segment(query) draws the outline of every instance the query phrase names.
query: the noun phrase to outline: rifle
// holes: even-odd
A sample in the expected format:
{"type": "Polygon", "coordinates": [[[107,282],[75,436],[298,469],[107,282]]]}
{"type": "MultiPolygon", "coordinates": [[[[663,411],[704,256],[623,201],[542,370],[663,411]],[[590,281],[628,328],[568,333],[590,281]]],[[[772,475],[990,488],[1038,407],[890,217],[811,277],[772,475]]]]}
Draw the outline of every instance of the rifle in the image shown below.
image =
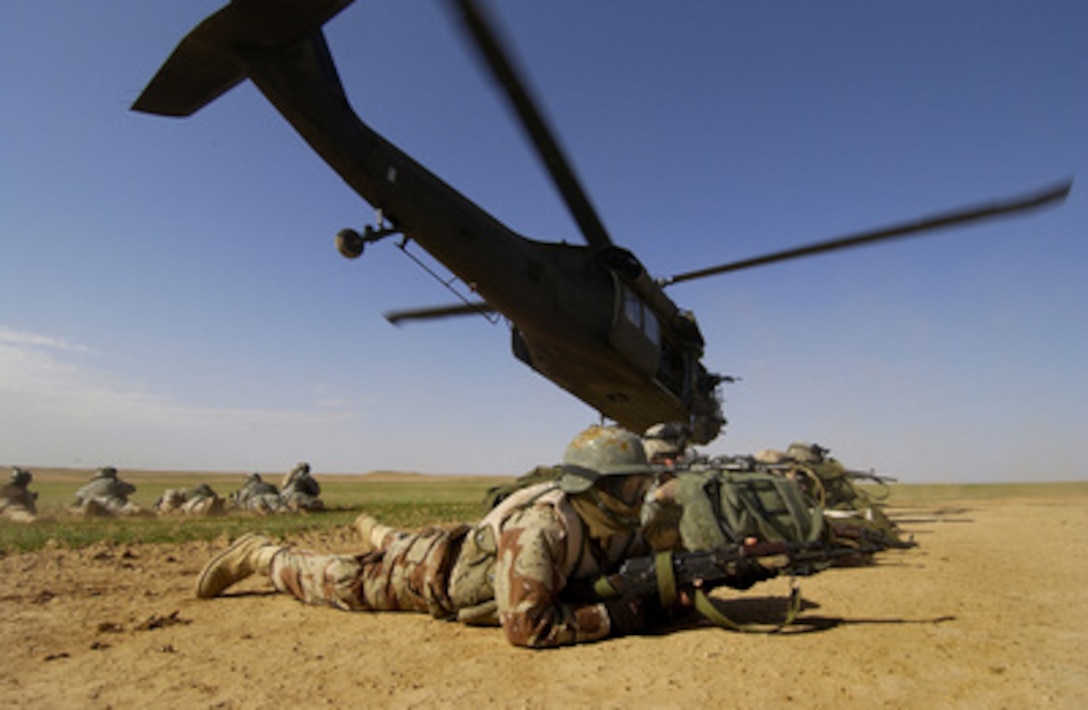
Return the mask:
{"type": "Polygon", "coordinates": [[[878,542],[864,541],[856,546],[832,545],[819,541],[805,542],[748,542],[700,552],[665,552],[626,560],[615,574],[600,577],[592,586],[596,598],[605,599],[620,597],[657,597],[664,609],[672,607],[679,597],[679,590],[689,592],[698,611],[715,624],[738,631],[773,631],[791,623],[800,609],[801,598],[798,587],[792,587],[787,616],[784,621],[770,628],[733,622],[714,607],[706,593],[721,586],[744,590],[759,582],[785,574],[795,577],[812,575],[828,567],[835,559],[870,554],[887,548],[878,542]]]}
{"type": "Polygon", "coordinates": [[[810,576],[828,567],[836,558],[871,554],[886,548],[881,544],[867,540],[856,546],[832,546],[820,541],[802,542],[759,542],[728,545],[718,549],[698,552],[667,552],[625,560],[617,573],[599,578],[594,584],[594,591],[598,597],[664,595],[664,589],[670,585],[675,589],[711,589],[721,586],[748,590],[753,584],[784,574],[792,576],[810,576]]]}

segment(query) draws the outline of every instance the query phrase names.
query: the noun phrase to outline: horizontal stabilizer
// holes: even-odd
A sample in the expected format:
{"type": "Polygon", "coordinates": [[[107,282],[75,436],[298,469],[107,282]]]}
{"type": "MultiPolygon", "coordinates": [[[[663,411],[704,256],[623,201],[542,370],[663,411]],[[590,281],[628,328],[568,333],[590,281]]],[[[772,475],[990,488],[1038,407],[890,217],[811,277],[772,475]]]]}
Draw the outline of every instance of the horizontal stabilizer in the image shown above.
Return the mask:
{"type": "Polygon", "coordinates": [[[355,0],[235,0],[230,4],[206,19],[184,38],[133,105],[133,110],[168,116],[189,116],[241,82],[248,74],[236,50],[280,47],[295,44],[320,31],[321,26],[355,0]]]}
{"type": "Polygon", "coordinates": [[[382,314],[392,325],[399,325],[403,322],[414,320],[429,320],[468,315],[482,315],[487,316],[495,312],[494,308],[485,302],[477,301],[460,304],[393,311],[382,314]]]}

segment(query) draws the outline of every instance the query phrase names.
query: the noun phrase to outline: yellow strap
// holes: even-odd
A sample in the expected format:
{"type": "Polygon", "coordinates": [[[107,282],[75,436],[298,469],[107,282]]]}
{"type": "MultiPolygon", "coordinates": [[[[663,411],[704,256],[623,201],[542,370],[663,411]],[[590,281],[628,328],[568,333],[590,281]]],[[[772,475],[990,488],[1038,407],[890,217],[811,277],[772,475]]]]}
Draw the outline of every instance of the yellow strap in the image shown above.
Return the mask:
{"type": "Polygon", "coordinates": [[[658,586],[659,598],[663,609],[669,609],[676,601],[678,597],[671,550],[655,554],[655,569],[658,586]]]}
{"type": "Polygon", "coordinates": [[[776,624],[746,624],[735,622],[720,612],[707,595],[701,588],[695,590],[695,597],[694,601],[696,610],[712,623],[718,626],[739,632],[750,633],[774,633],[793,623],[800,610],[802,601],[799,587],[792,586],[787,614],[784,620],[776,624]]]}

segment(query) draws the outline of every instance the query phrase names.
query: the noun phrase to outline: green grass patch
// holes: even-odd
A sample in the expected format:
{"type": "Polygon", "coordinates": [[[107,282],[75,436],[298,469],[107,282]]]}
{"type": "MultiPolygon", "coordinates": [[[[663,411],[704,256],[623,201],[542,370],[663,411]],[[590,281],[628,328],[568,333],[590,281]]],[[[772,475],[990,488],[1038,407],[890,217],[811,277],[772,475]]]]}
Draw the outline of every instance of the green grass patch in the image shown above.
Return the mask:
{"type": "MultiPolygon", "coordinates": [[[[386,524],[403,529],[418,529],[427,525],[477,521],[486,511],[482,501],[487,488],[510,479],[485,477],[396,475],[380,477],[356,476],[318,476],[327,510],[322,512],[262,516],[240,511],[229,511],[227,515],[212,517],[175,516],[92,519],[72,516],[65,508],[74,500],[74,493],[91,475],[37,470],[31,489],[38,492],[39,519],[31,525],[0,521],[0,550],[7,552],[32,551],[50,545],[77,548],[104,541],[120,544],[141,543],[175,544],[195,540],[212,540],[224,535],[232,538],[256,528],[271,535],[279,537],[349,525],[362,512],[370,513],[386,524]]],[[[149,510],[166,488],[189,488],[205,481],[224,497],[241,487],[244,475],[137,472],[121,472],[121,477],[138,487],[131,500],[149,510]]],[[[267,479],[278,484],[279,475],[267,479]]]]}

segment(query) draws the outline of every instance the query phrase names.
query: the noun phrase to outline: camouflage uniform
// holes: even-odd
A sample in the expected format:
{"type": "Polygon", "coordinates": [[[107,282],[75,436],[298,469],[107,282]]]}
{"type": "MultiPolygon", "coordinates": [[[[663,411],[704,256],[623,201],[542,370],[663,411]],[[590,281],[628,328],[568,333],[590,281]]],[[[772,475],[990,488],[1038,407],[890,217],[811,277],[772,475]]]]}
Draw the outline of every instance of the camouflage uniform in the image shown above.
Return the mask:
{"type": "Polygon", "coordinates": [[[796,481],[813,505],[818,505],[832,530],[843,539],[861,538],[895,547],[913,547],[913,541],[902,537],[897,525],[888,518],[881,503],[864,490],[854,484],[854,478],[869,478],[882,483],[881,478],[872,473],[849,472],[838,460],[828,455],[830,450],[817,444],[806,442],[792,442],[785,452],[772,449],[761,450],[752,457],[754,461],[796,481]]]}
{"type": "Polygon", "coordinates": [[[245,481],[241,489],[237,491],[232,495],[235,505],[241,509],[264,513],[278,513],[286,510],[276,485],[263,481],[259,473],[252,473],[245,481]]]}
{"type": "Polygon", "coordinates": [[[690,432],[686,425],[676,422],[654,424],[642,434],[642,442],[648,461],[658,469],[658,476],[654,488],[647,497],[642,512],[643,531],[655,551],[673,550],[678,551],[683,548],[679,532],[679,525],[682,509],[677,505],[666,502],[666,497],[661,492],[663,486],[668,485],[668,481],[674,479],[687,464],[687,442],[690,432]]]}
{"type": "Polygon", "coordinates": [[[280,495],[283,505],[290,510],[318,511],[324,508],[323,502],[320,498],[320,485],[310,472],[310,464],[302,462],[298,464],[285,479],[280,495]]]}
{"type": "Polygon", "coordinates": [[[115,468],[107,466],[99,469],[89,482],[75,492],[76,503],[73,510],[79,514],[112,516],[121,515],[138,515],[143,511],[136,505],[128,501],[128,496],[135,492],[136,487],[117,478],[117,472],[115,468]]]}
{"type": "Polygon", "coordinates": [[[650,549],[637,531],[613,535],[603,540],[593,539],[566,494],[552,482],[521,490],[504,501],[470,531],[429,528],[417,534],[389,531],[381,542],[383,549],[361,556],[317,555],[290,548],[272,558],[271,577],[276,588],[310,604],[325,604],[347,610],[405,610],[427,612],[436,617],[457,618],[470,624],[501,625],[509,642],[517,646],[546,647],[592,641],[607,637],[613,630],[609,612],[604,603],[584,603],[563,594],[564,590],[615,572],[625,558],[648,554],[650,549]]]}
{"type": "Polygon", "coordinates": [[[277,548],[267,538],[244,538],[205,566],[198,583],[198,597],[212,598],[236,581],[255,572],[269,573],[275,588],[309,604],[329,605],[344,610],[401,610],[425,612],[440,618],[456,618],[466,623],[501,625],[510,644],[538,648],[592,641],[642,630],[647,624],[651,601],[626,597],[600,603],[584,592],[598,577],[616,572],[626,558],[650,553],[638,527],[638,510],[652,477],[638,437],[626,431],[593,427],[590,431],[610,442],[620,439],[626,459],[593,470],[583,465],[565,465],[562,479],[522,489],[505,500],[474,527],[445,530],[433,527],[414,534],[392,530],[363,515],[356,524],[377,549],[362,555],[321,555],[293,548],[277,548]]]}
{"type": "Polygon", "coordinates": [[[11,480],[0,489],[0,517],[17,522],[33,522],[36,518],[37,511],[36,506],[37,493],[29,491],[28,487],[33,477],[29,471],[16,467],[12,473],[11,480]]]}
{"type": "Polygon", "coordinates": [[[156,502],[155,507],[159,513],[168,513],[177,512],[188,515],[215,515],[223,512],[224,501],[208,484],[201,484],[190,490],[176,489],[167,489],[162,497],[156,502]]]}

